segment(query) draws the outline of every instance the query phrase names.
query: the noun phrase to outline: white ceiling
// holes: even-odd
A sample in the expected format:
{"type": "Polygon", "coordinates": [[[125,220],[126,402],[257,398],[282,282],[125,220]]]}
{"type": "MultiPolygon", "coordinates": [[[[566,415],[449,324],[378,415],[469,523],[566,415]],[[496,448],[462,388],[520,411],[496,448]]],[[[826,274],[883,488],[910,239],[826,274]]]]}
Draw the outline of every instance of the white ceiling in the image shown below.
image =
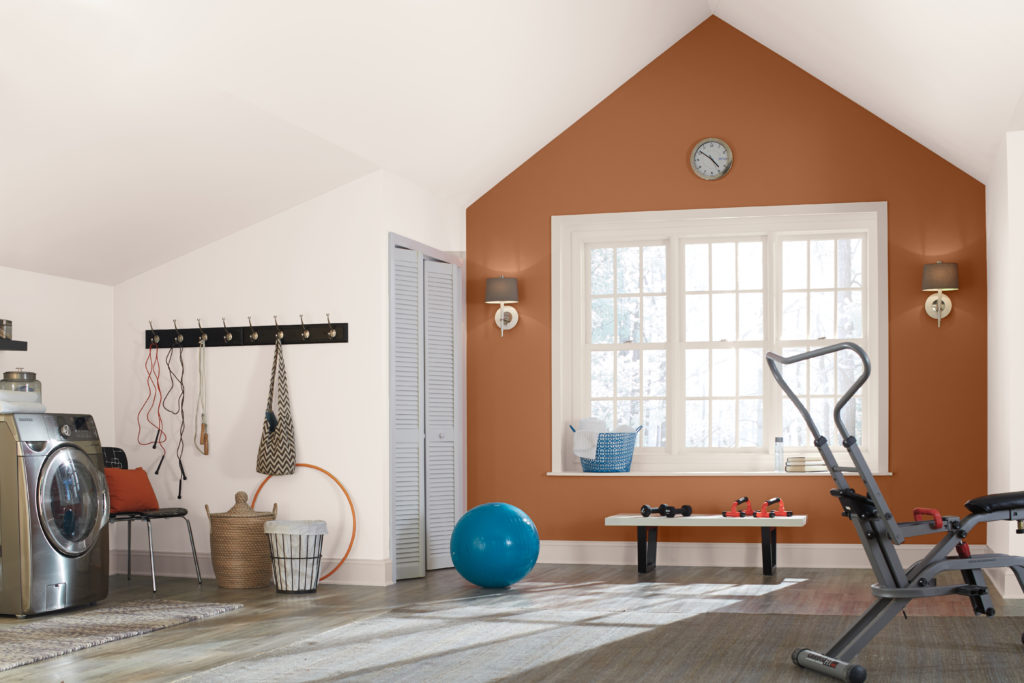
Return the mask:
{"type": "Polygon", "coordinates": [[[1003,132],[1024,121],[1024,4],[1016,0],[829,0],[241,0],[0,0],[0,265],[114,284],[377,169],[397,172],[458,207],[465,207],[713,12],[984,182],[1003,132]]]}

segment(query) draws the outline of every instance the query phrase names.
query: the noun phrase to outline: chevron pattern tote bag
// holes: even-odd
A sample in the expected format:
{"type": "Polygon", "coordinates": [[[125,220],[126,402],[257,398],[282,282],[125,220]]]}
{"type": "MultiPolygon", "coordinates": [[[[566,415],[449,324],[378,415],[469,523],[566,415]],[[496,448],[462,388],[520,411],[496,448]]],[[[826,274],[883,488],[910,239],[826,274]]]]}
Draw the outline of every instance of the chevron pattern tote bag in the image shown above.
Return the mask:
{"type": "Polygon", "coordinates": [[[269,475],[277,475],[294,474],[296,465],[296,452],[282,345],[279,338],[276,342],[268,399],[257,458],[257,472],[269,475]],[[276,413],[274,407],[275,383],[277,387],[277,396],[276,413]]]}

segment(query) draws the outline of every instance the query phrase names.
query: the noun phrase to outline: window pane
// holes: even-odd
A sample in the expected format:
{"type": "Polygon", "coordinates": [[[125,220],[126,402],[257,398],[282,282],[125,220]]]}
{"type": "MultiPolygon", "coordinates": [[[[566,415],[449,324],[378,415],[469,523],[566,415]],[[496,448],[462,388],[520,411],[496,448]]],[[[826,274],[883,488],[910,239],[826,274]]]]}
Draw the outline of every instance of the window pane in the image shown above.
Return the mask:
{"type": "Polygon", "coordinates": [[[694,291],[709,291],[709,244],[686,244],[685,249],[685,290],[689,292],[694,291]]]}
{"type": "MultiPolygon", "coordinates": [[[[782,373],[785,380],[798,395],[806,394],[807,390],[807,363],[796,363],[782,366],[782,373]]],[[[782,355],[786,357],[799,354],[809,350],[805,347],[787,347],[783,349],[782,355]]],[[[791,403],[787,398],[784,403],[791,403]]]]}
{"type": "Polygon", "coordinates": [[[811,445],[811,434],[804,421],[791,401],[786,400],[783,406],[783,433],[784,443],[786,447],[793,446],[807,446],[811,445]]]}
{"type": "Polygon", "coordinates": [[[623,343],[640,342],[640,301],[639,297],[618,297],[618,342],[623,343]]]}
{"type": "Polygon", "coordinates": [[[661,293],[667,291],[666,261],[666,247],[662,245],[643,247],[643,291],[647,293],[661,293]]]}
{"type": "Polygon", "coordinates": [[[591,401],[591,417],[604,421],[606,425],[612,426],[614,422],[613,401],[607,400],[602,401],[591,401]]]}
{"type": "Polygon", "coordinates": [[[703,397],[709,395],[710,381],[709,349],[687,349],[686,354],[686,396],[691,397],[703,397]]]}
{"type": "Polygon", "coordinates": [[[810,390],[811,394],[828,395],[835,395],[835,354],[829,354],[829,355],[817,357],[808,361],[810,378],[810,390]]]}
{"type": "Polygon", "coordinates": [[[719,291],[736,289],[736,244],[731,242],[711,244],[712,280],[712,289],[719,291]]]}
{"type": "Polygon", "coordinates": [[[713,349],[711,353],[712,367],[712,396],[723,397],[732,397],[736,395],[736,349],[713,349]]]}
{"type": "Polygon", "coordinates": [[[640,350],[627,350],[617,352],[617,396],[640,396],[640,350]]]}
{"type": "Polygon", "coordinates": [[[711,426],[710,447],[727,448],[736,447],[736,400],[711,400],[711,426]]]}
{"type": "Polygon", "coordinates": [[[835,286],[835,240],[812,240],[810,244],[810,288],[831,288],[835,286]]]}
{"type": "Polygon", "coordinates": [[[602,352],[591,352],[591,389],[590,394],[592,398],[610,397],[614,395],[614,356],[612,351],[602,352]]]}
{"type": "Polygon", "coordinates": [[[834,399],[811,398],[806,404],[811,415],[820,433],[830,438],[829,439],[830,445],[837,443],[834,437],[835,430],[832,421],[832,411],[834,404],[834,399]]]}
{"type": "Polygon", "coordinates": [[[642,424],[641,419],[640,401],[636,400],[624,400],[622,401],[616,401],[616,418],[615,427],[622,425],[627,425],[634,428],[642,424]]]}
{"type": "Polygon", "coordinates": [[[745,341],[762,340],[764,335],[763,326],[763,306],[762,293],[742,293],[738,295],[739,305],[738,320],[739,330],[738,339],[745,341]]]}
{"type": "Polygon", "coordinates": [[[837,364],[837,393],[843,393],[852,386],[863,370],[863,366],[859,358],[854,352],[848,350],[844,350],[834,355],[835,361],[837,364]]]}
{"type": "Polygon", "coordinates": [[[617,293],[638,293],[640,289],[640,252],[639,247],[621,247],[616,249],[617,265],[617,293]]]}
{"type": "Polygon", "coordinates": [[[686,437],[685,442],[687,447],[705,447],[709,445],[708,422],[708,400],[687,400],[686,405],[686,437]]]}
{"type": "Polygon", "coordinates": [[[712,301],[712,334],[711,339],[717,341],[734,341],[736,337],[736,293],[716,293],[711,295],[712,301]]]}
{"type": "Polygon", "coordinates": [[[591,300],[591,344],[614,343],[614,298],[599,298],[591,300]]]}
{"type": "Polygon", "coordinates": [[[646,296],[643,300],[643,341],[649,343],[667,342],[667,329],[666,296],[646,296]]]}
{"type": "Polygon", "coordinates": [[[614,250],[610,248],[591,249],[591,294],[612,294],[614,290],[614,250]]]}
{"type": "Polygon", "coordinates": [[[764,349],[743,348],[738,350],[738,396],[761,396],[763,392],[764,356],[764,349]]]}
{"type": "Polygon", "coordinates": [[[861,292],[855,290],[839,292],[837,329],[837,335],[841,338],[858,338],[863,336],[863,314],[861,300],[861,292]]]}
{"type": "Polygon", "coordinates": [[[783,289],[805,289],[807,285],[807,242],[802,240],[782,242],[782,263],[781,268],[783,289]]]}
{"type": "Polygon", "coordinates": [[[738,410],[739,414],[738,425],[738,447],[758,447],[762,445],[763,430],[762,426],[763,414],[762,401],[758,399],[743,399],[738,401],[738,410]]]}
{"type": "Polygon", "coordinates": [[[842,288],[859,288],[863,286],[862,271],[862,239],[841,239],[836,242],[837,262],[837,281],[836,286],[842,288]]]}
{"type": "Polygon", "coordinates": [[[810,296],[809,339],[832,338],[835,332],[835,295],[833,291],[811,292],[810,296]]]}
{"type": "Polygon", "coordinates": [[[663,350],[644,350],[643,355],[643,396],[665,397],[667,385],[667,353],[663,350]]]}
{"type": "Polygon", "coordinates": [[[687,294],[686,299],[685,341],[709,341],[709,296],[705,294],[687,294]]]}
{"type": "Polygon", "coordinates": [[[760,290],[764,288],[762,275],[763,259],[761,242],[741,242],[737,246],[738,271],[737,276],[738,288],[742,290],[760,290]]]}
{"type": "Polygon", "coordinates": [[[665,447],[667,443],[667,417],[665,401],[649,401],[644,401],[644,428],[640,433],[641,444],[648,447],[665,447]]]}
{"type": "Polygon", "coordinates": [[[781,339],[807,339],[807,294],[803,292],[788,292],[782,294],[782,328],[781,339]]]}

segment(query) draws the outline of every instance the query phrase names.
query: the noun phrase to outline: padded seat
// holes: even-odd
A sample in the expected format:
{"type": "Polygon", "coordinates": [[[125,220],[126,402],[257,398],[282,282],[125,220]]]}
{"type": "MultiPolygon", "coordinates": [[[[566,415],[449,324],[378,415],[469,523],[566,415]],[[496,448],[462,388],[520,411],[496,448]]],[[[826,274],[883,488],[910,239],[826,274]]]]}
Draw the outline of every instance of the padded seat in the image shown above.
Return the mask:
{"type": "Polygon", "coordinates": [[[1021,508],[1024,508],[1024,491],[1015,491],[988,495],[974,498],[965,502],[965,507],[971,512],[976,514],[997,512],[1021,508]]]}

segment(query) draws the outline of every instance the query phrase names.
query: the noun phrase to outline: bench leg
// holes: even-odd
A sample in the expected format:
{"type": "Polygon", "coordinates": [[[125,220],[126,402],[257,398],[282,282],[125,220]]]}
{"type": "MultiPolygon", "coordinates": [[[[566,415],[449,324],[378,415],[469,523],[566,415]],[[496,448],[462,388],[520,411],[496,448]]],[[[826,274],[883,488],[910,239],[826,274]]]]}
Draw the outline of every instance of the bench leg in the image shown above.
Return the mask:
{"type": "Polygon", "coordinates": [[[655,568],[656,562],[657,536],[657,527],[647,527],[637,526],[638,573],[646,573],[655,568]]]}
{"type": "Polygon", "coordinates": [[[768,576],[773,574],[776,566],[777,546],[776,528],[772,527],[761,527],[762,559],[762,563],[763,575],[768,576]]]}

